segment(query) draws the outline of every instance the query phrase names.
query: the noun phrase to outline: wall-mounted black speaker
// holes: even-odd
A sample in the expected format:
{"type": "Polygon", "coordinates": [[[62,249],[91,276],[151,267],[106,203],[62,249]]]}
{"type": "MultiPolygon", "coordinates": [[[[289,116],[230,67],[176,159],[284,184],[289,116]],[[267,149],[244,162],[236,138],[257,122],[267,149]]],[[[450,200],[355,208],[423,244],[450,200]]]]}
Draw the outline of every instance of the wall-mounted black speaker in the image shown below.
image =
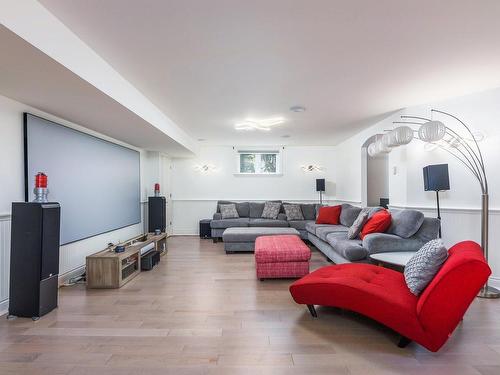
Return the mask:
{"type": "Polygon", "coordinates": [[[148,231],[151,233],[155,232],[156,229],[160,229],[162,233],[166,231],[166,201],[165,197],[148,197],[148,231]]]}
{"type": "Polygon", "coordinates": [[[35,203],[12,203],[11,239],[10,279],[9,296],[9,316],[30,317],[35,320],[51,311],[57,307],[60,234],[60,207],[58,203],[35,203]]]}
{"type": "Polygon", "coordinates": [[[325,179],[316,179],[316,191],[319,192],[324,192],[325,190],[325,179]]]}
{"type": "Polygon", "coordinates": [[[423,168],[424,184],[424,191],[441,191],[450,190],[449,176],[448,169],[448,164],[439,164],[437,165],[430,165],[423,168]]]}

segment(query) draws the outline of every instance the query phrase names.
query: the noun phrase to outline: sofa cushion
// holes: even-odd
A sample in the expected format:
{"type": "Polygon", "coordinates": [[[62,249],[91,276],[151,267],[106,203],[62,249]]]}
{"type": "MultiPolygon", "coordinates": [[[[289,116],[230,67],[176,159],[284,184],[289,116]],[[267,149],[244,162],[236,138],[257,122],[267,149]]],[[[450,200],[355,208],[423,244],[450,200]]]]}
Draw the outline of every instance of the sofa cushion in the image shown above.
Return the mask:
{"type": "Polygon", "coordinates": [[[224,229],[234,227],[248,227],[249,225],[249,219],[247,218],[233,218],[235,219],[230,219],[212,220],[211,223],[211,228],[218,229],[224,229]]]}
{"type": "Polygon", "coordinates": [[[356,239],[359,235],[363,227],[368,219],[369,214],[366,210],[362,210],[359,214],[358,216],[351,227],[349,228],[347,238],[353,240],[351,239],[356,239]]]}
{"type": "Polygon", "coordinates": [[[307,220],[315,220],[316,218],[316,205],[314,204],[300,204],[300,205],[304,219],[307,220]]]}
{"type": "Polygon", "coordinates": [[[262,227],[248,227],[246,228],[230,228],[225,230],[223,234],[223,238],[224,242],[254,242],[257,238],[261,236],[278,235],[298,235],[300,234],[296,229],[292,228],[262,227]]]}
{"type": "Polygon", "coordinates": [[[448,256],[448,252],[441,239],[437,239],[428,242],[412,256],[406,265],[404,271],[405,282],[412,293],[417,296],[421,293],[434,277],[437,273],[448,256]]]}
{"type": "Polygon", "coordinates": [[[288,221],[295,220],[304,220],[304,219],[300,205],[296,204],[283,204],[283,207],[285,211],[286,217],[288,221]]]}
{"type": "Polygon", "coordinates": [[[356,261],[361,260],[367,258],[368,252],[362,245],[362,240],[351,240],[347,239],[347,234],[345,233],[335,232],[337,233],[331,233],[327,235],[326,240],[332,247],[334,251],[341,255],[343,257],[351,261],[356,261]]]}
{"type": "Polygon", "coordinates": [[[329,226],[318,227],[316,230],[316,236],[325,241],[328,234],[333,233],[343,233],[347,239],[347,234],[348,228],[341,225],[327,225],[329,226]]]}
{"type": "Polygon", "coordinates": [[[384,233],[388,229],[391,224],[391,215],[389,211],[384,209],[375,213],[364,225],[359,238],[364,239],[368,234],[377,233],[384,233]]]}
{"type": "Polygon", "coordinates": [[[341,224],[347,227],[351,227],[361,211],[361,208],[353,206],[349,204],[342,204],[342,208],[340,216],[340,224],[341,224]]]}
{"type": "Polygon", "coordinates": [[[236,209],[238,213],[239,217],[249,217],[249,202],[243,202],[223,201],[218,201],[217,208],[217,212],[220,212],[220,205],[225,204],[234,204],[236,205],[236,209]]]}
{"type": "Polygon", "coordinates": [[[401,210],[399,211],[391,211],[392,217],[392,221],[387,233],[394,234],[399,236],[403,238],[408,238],[414,235],[420,228],[424,220],[424,213],[414,210],[401,210]]]}
{"type": "Polygon", "coordinates": [[[310,220],[295,220],[291,221],[288,221],[289,226],[298,230],[302,230],[300,231],[306,230],[306,225],[309,223],[314,223],[314,221],[310,220]]]}
{"type": "Polygon", "coordinates": [[[269,219],[261,218],[250,218],[249,221],[249,226],[252,227],[289,227],[289,223],[285,220],[269,219]]]}
{"type": "Polygon", "coordinates": [[[321,227],[327,227],[331,225],[327,224],[317,224],[313,221],[308,221],[310,222],[307,222],[305,227],[308,232],[314,235],[316,235],[316,230],[321,227]]]}
{"type": "Polygon", "coordinates": [[[327,224],[338,225],[339,223],[339,218],[341,213],[341,209],[342,209],[341,205],[336,205],[338,206],[328,206],[320,207],[319,210],[318,216],[316,220],[317,225],[318,224],[327,224]]]}
{"type": "Polygon", "coordinates": [[[222,219],[226,219],[239,218],[239,215],[236,209],[236,205],[233,203],[229,204],[223,204],[219,205],[221,215],[222,219]]]}
{"type": "Polygon", "coordinates": [[[249,202],[249,217],[252,218],[261,218],[264,207],[264,203],[256,202],[249,202]]]}

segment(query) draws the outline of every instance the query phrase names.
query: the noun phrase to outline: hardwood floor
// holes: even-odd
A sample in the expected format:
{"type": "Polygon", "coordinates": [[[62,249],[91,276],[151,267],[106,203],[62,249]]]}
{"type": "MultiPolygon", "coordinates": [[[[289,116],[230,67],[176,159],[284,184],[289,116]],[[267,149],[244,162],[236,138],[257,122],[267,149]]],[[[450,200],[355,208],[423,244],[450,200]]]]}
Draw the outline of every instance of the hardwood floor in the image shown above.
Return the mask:
{"type": "MultiPolygon", "coordinates": [[[[143,273],[119,290],[86,290],[83,284],[61,289],[58,309],[36,322],[26,319],[0,320],[0,374],[68,374],[72,375],[101,374],[153,375],[160,374],[258,374],[374,374],[422,374],[487,375],[500,374],[500,301],[476,299],[465,318],[452,337],[439,353],[431,353],[413,343],[403,350],[395,346],[398,339],[396,334],[372,321],[355,314],[327,308],[318,308],[319,319],[312,319],[306,308],[293,303],[288,291],[289,280],[256,281],[252,254],[224,255],[223,244],[191,237],[174,237],[169,239],[169,252],[153,271],[143,273]]],[[[328,264],[319,253],[313,252],[312,269],[328,264]]]]}

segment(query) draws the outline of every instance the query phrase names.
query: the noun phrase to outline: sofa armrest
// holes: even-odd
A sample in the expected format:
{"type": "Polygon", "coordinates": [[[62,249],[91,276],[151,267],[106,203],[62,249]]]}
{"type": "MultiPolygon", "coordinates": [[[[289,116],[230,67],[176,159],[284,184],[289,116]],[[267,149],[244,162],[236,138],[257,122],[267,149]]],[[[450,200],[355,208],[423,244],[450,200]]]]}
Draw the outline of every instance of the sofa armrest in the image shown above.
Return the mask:
{"type": "Polygon", "coordinates": [[[278,220],[286,221],[287,219],[287,217],[285,213],[279,213],[277,217],[277,221],[278,220]]]}
{"type": "Polygon", "coordinates": [[[366,236],[363,240],[363,246],[368,252],[370,254],[385,252],[410,251],[416,251],[420,249],[424,244],[424,242],[416,238],[411,238],[405,239],[395,235],[383,233],[374,233],[366,236]]]}
{"type": "Polygon", "coordinates": [[[214,213],[213,218],[213,220],[221,220],[222,218],[222,214],[220,213],[214,213]]]}

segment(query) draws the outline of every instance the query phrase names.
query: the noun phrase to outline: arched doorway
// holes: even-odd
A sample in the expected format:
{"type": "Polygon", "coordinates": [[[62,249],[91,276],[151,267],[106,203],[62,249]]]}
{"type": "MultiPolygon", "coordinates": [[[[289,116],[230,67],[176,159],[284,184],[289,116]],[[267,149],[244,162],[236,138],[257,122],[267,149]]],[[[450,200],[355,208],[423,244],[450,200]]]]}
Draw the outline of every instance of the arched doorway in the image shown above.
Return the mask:
{"type": "Polygon", "coordinates": [[[381,153],[374,157],[369,156],[367,150],[368,145],[382,137],[382,134],[377,134],[365,141],[361,149],[362,173],[362,202],[363,206],[377,206],[381,205],[381,199],[389,199],[389,167],[388,154],[381,153]]]}

